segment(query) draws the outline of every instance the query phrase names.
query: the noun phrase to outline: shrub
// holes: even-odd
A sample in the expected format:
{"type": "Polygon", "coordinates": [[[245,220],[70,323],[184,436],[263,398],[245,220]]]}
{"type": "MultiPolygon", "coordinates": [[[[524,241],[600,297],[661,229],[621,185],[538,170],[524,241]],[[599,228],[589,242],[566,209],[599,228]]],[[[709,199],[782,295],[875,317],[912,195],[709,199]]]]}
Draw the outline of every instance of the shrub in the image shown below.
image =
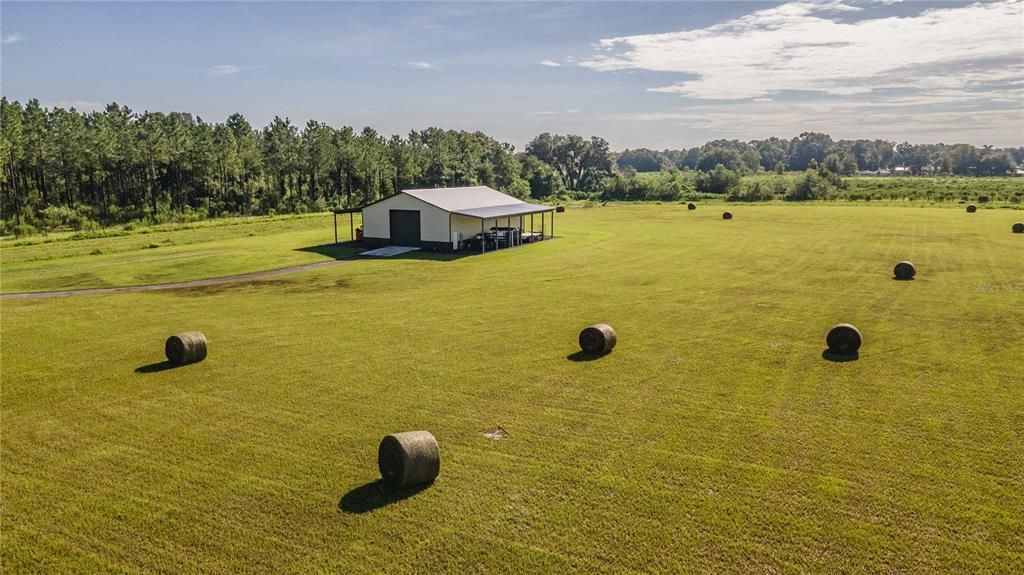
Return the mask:
{"type": "Polygon", "coordinates": [[[735,172],[726,168],[722,164],[718,164],[711,172],[703,173],[698,176],[696,182],[696,187],[698,191],[706,193],[721,194],[727,193],[736,188],[740,185],[740,176],[735,172]]]}
{"type": "MultiPolygon", "coordinates": [[[[757,201],[769,201],[773,199],[775,194],[773,190],[774,186],[768,181],[755,180],[753,181],[744,181],[727,196],[727,201],[746,201],[750,202],[757,201]]],[[[780,183],[777,178],[773,183],[780,183]]]]}
{"type": "Polygon", "coordinates": [[[791,190],[784,198],[788,201],[800,201],[830,199],[834,196],[835,190],[835,186],[827,179],[821,176],[817,170],[809,169],[795,181],[791,190]]]}
{"type": "Polygon", "coordinates": [[[53,205],[47,207],[39,212],[38,226],[44,233],[61,229],[72,229],[77,231],[85,229],[93,229],[99,226],[91,219],[92,211],[88,206],[80,206],[76,209],[53,205]]]}
{"type": "Polygon", "coordinates": [[[659,173],[635,174],[617,174],[605,178],[602,182],[601,187],[600,198],[606,200],[622,200],[635,201],[639,200],[654,201],[674,201],[678,199],[684,186],[684,181],[673,172],[659,173]]]}
{"type": "Polygon", "coordinates": [[[17,224],[11,227],[11,233],[17,238],[21,238],[31,236],[37,234],[38,232],[37,228],[27,223],[20,223],[22,224],[17,224]]]}

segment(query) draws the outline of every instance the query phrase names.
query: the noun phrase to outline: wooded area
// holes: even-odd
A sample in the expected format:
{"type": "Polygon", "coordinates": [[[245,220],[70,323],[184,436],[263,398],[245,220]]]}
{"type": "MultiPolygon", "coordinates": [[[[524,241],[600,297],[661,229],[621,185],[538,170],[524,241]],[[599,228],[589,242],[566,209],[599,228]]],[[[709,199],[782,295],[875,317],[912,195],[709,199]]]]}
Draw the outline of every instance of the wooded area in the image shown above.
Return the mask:
{"type": "Polygon", "coordinates": [[[647,149],[627,150],[618,155],[617,164],[620,169],[631,168],[639,172],[655,171],[671,167],[712,171],[718,163],[731,170],[745,172],[784,170],[801,171],[807,169],[813,161],[840,175],[852,175],[860,171],[891,170],[900,166],[913,175],[1004,176],[1024,162],[1024,147],[1001,149],[986,145],[980,148],[969,144],[913,144],[906,142],[898,144],[881,139],[833,140],[827,133],[805,132],[790,140],[775,137],[747,142],[736,140],[717,140],[686,150],[667,150],[659,152],[647,149]]]}
{"type": "Polygon", "coordinates": [[[611,199],[670,199],[687,190],[713,194],[738,190],[739,175],[808,170],[806,177],[780,192],[790,200],[823,197],[820,192],[798,193],[797,186],[838,186],[842,175],[904,167],[907,173],[1003,176],[1024,162],[1024,147],[1005,149],[958,144],[917,145],[876,140],[834,141],[827,134],[805,133],[790,140],[775,138],[754,141],[718,140],[688,149],[659,151],[639,149],[613,153],[603,138],[543,133],[532,140],[521,153],[483,133],[429,128],[402,136],[385,136],[372,129],[335,128],[312,119],[301,128],[278,116],[263,129],[255,129],[243,116],[234,113],[222,123],[210,123],[188,113],[136,112],[112,102],[103,112],[80,113],[74,109],[45,108],[34,98],[25,104],[1,99],[0,206],[4,233],[26,234],[62,227],[85,229],[103,224],[138,222],[144,224],[233,215],[297,213],[363,205],[406,188],[469,185],[487,185],[520,198],[577,197],[611,199]],[[636,177],[641,172],[665,172],[659,181],[671,183],[666,193],[648,190],[650,180],[636,177]]]}

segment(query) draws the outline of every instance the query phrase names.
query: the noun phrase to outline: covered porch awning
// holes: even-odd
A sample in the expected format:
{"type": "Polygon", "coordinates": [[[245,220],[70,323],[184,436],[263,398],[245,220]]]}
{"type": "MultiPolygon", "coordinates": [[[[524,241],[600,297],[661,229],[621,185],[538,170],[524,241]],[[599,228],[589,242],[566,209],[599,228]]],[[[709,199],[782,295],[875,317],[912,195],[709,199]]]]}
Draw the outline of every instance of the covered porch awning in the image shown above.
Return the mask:
{"type": "MultiPolygon", "coordinates": [[[[497,225],[501,218],[508,219],[508,227],[503,229],[511,231],[511,235],[506,238],[506,247],[510,247],[537,239],[541,240],[545,239],[545,230],[546,226],[545,215],[550,213],[550,233],[547,237],[554,238],[554,214],[557,210],[556,206],[533,204],[522,202],[511,204],[450,210],[450,214],[473,218],[480,220],[480,245],[481,253],[485,252],[488,239],[488,234],[485,228],[485,222],[492,219],[497,225]],[[534,231],[533,218],[535,214],[541,214],[541,230],[539,234],[534,231]],[[530,216],[529,231],[523,229],[524,216],[530,216]],[[519,218],[519,226],[512,228],[512,218],[519,218]]],[[[495,249],[501,246],[496,233],[494,243],[495,249]]],[[[451,231],[451,220],[448,225],[451,231]]]]}
{"type": "Polygon", "coordinates": [[[528,215],[537,213],[552,212],[556,209],[554,206],[549,206],[525,203],[517,203],[507,205],[482,207],[459,210],[452,210],[452,213],[480,219],[491,219],[505,217],[528,215]]]}

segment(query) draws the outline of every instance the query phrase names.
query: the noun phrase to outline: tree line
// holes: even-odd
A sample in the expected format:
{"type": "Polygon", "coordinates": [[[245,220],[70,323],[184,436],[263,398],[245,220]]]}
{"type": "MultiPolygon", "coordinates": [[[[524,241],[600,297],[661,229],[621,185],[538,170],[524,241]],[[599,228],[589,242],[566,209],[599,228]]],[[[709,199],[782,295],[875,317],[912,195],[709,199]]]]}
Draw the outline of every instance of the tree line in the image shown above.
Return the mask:
{"type": "Polygon", "coordinates": [[[746,142],[738,140],[716,140],[690,149],[657,151],[643,148],[623,151],[616,159],[619,170],[633,169],[637,172],[658,171],[671,168],[710,171],[720,164],[727,169],[741,173],[752,173],[760,171],[804,171],[814,162],[840,175],[853,175],[859,172],[890,172],[896,169],[919,175],[1006,176],[1024,162],[1024,147],[999,149],[989,146],[978,147],[968,144],[926,144],[896,143],[878,139],[834,140],[826,133],[806,132],[788,140],[774,137],[746,142]]]}
{"type": "Polygon", "coordinates": [[[387,137],[368,127],[358,132],[350,127],[337,128],[312,120],[300,127],[279,116],[262,129],[255,129],[241,114],[233,114],[222,123],[211,123],[187,113],[136,112],[112,102],[102,112],[80,113],[73,109],[43,108],[36,99],[23,104],[0,99],[0,209],[8,226],[78,224],[82,221],[163,223],[187,214],[198,217],[322,211],[331,207],[360,206],[405,188],[484,184],[520,197],[544,197],[560,191],[554,169],[538,160],[514,154],[514,148],[482,133],[431,128],[412,132],[406,137],[387,137]]]}
{"type": "Polygon", "coordinates": [[[322,211],[334,207],[358,207],[408,188],[471,185],[486,185],[527,200],[571,196],[619,199],[623,181],[640,172],[665,171],[670,179],[691,181],[699,191],[726,192],[735,174],[818,168],[825,176],[906,165],[914,173],[1002,175],[1024,161],[1024,148],[996,149],[990,147],[894,144],[880,140],[832,141],[827,134],[806,133],[790,140],[774,138],[759,141],[717,140],[691,149],[654,151],[642,149],[613,153],[603,138],[541,133],[522,152],[483,133],[429,128],[403,136],[385,136],[370,128],[335,127],[313,120],[300,127],[279,116],[259,130],[240,114],[233,114],[222,123],[211,123],[189,113],[137,112],[112,102],[102,111],[84,113],[59,107],[45,108],[35,99],[23,104],[3,98],[0,102],[0,220],[4,233],[71,227],[77,229],[137,221],[146,224],[224,216],[322,211]],[[673,171],[694,172],[693,177],[675,178],[673,171]]]}

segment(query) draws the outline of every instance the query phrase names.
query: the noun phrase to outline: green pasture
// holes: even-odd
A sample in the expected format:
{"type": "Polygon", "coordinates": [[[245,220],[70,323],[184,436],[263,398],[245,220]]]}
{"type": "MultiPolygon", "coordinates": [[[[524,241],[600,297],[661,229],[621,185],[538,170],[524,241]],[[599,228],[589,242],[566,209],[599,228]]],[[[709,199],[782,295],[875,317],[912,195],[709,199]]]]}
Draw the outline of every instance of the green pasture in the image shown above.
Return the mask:
{"type": "MultiPolygon", "coordinates": [[[[334,245],[334,225],[331,213],[299,217],[255,218],[249,221],[214,220],[183,229],[173,227],[148,229],[100,239],[71,239],[67,234],[59,235],[49,242],[42,238],[26,241],[5,240],[0,249],[0,292],[9,293],[151,284],[245,273],[322,261],[326,257],[343,257],[353,254],[353,249],[334,245]]],[[[351,238],[348,215],[338,215],[338,240],[345,243],[351,238]]],[[[354,225],[360,226],[360,214],[355,214],[354,225]]]]}
{"type": "MultiPolygon", "coordinates": [[[[729,205],[736,218],[722,221],[723,206],[645,205],[572,208],[557,217],[558,239],[485,255],[361,260],[269,280],[186,290],[2,301],[0,419],[2,562],[4,572],[485,573],[1021,573],[1024,566],[1024,235],[1009,232],[1020,211],[809,205],[729,205]],[[427,488],[392,493],[377,486],[376,447],[385,433],[419,429],[433,431],[442,449],[441,477],[427,488]],[[164,338],[185,329],[205,332],[211,352],[203,363],[168,370],[162,367],[164,338]],[[858,360],[840,364],[822,359],[825,332],[844,320],[858,326],[866,338],[858,360]],[[596,321],[613,324],[620,340],[612,354],[588,361],[576,354],[578,330],[596,321]],[[891,266],[907,258],[917,264],[917,280],[893,281],[891,266]],[[510,435],[498,442],[482,435],[498,425],[510,435]]],[[[329,216],[196,230],[3,248],[4,292],[170,281],[320,261],[340,254],[307,248],[333,241],[329,216]]]]}

